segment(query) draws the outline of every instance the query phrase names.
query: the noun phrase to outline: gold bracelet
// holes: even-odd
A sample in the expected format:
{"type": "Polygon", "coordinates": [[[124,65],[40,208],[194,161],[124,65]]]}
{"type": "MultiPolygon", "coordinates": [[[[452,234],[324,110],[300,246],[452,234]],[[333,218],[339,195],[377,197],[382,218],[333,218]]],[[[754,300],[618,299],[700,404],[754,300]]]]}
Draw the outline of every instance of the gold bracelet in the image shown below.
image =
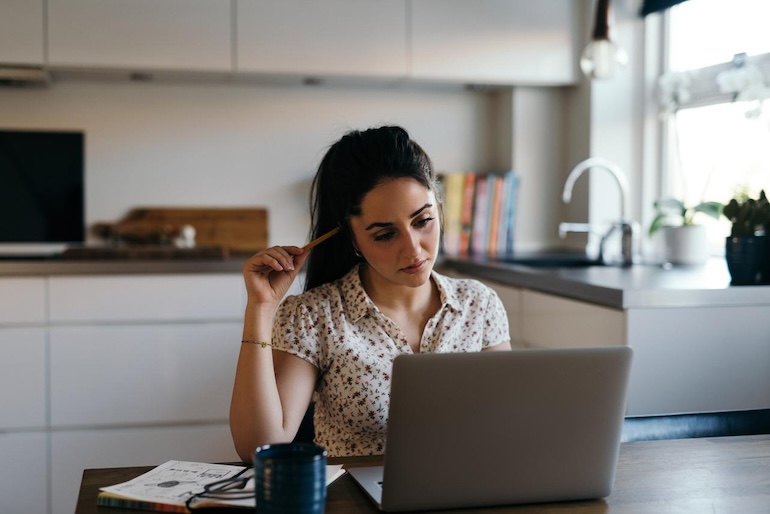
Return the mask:
{"type": "Polygon", "coordinates": [[[245,343],[258,345],[262,347],[263,348],[272,347],[271,343],[264,341],[246,340],[242,340],[241,343],[245,343]]]}

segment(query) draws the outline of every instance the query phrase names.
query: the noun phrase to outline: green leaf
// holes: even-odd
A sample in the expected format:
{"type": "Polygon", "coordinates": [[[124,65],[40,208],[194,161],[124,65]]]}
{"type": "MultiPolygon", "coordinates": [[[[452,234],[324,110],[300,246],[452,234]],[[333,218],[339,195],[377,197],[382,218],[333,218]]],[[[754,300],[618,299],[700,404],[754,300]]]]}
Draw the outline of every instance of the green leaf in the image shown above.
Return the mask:
{"type": "Polygon", "coordinates": [[[654,233],[658,231],[663,225],[663,221],[669,216],[664,213],[660,213],[654,218],[649,227],[648,232],[649,236],[652,237],[654,233]]]}
{"type": "Polygon", "coordinates": [[[722,212],[723,206],[721,203],[717,202],[709,201],[711,202],[704,202],[697,205],[693,208],[694,211],[703,213],[713,218],[718,220],[722,212]]]}
{"type": "Polygon", "coordinates": [[[656,210],[667,215],[676,214],[684,217],[686,210],[686,208],[683,202],[674,198],[668,197],[666,198],[662,198],[654,202],[654,206],[656,210]]]}
{"type": "Polygon", "coordinates": [[[718,202],[703,202],[692,207],[688,208],[681,200],[671,197],[667,197],[656,200],[654,204],[657,214],[650,226],[648,232],[650,237],[663,226],[693,225],[693,216],[699,212],[701,212],[715,219],[719,219],[723,211],[723,205],[718,202]]]}

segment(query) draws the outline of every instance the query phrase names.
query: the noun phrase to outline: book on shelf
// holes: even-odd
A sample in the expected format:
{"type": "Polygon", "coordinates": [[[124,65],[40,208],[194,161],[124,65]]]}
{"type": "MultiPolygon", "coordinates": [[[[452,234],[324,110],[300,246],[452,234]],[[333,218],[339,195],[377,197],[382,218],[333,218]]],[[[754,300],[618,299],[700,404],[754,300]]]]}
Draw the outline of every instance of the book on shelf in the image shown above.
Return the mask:
{"type": "Polygon", "coordinates": [[[516,200],[519,184],[519,176],[515,171],[510,170],[503,173],[452,172],[440,175],[440,182],[443,192],[445,220],[442,244],[442,251],[448,255],[471,255],[502,256],[512,254],[516,219],[516,200]]]}
{"type": "Polygon", "coordinates": [[[487,225],[488,226],[487,243],[487,254],[493,256],[498,254],[497,244],[498,240],[498,232],[503,232],[500,228],[504,220],[502,219],[501,206],[503,191],[503,177],[499,175],[490,175],[491,186],[490,191],[490,206],[487,225]]]}
{"type": "Polygon", "coordinates": [[[441,181],[444,204],[444,214],[445,228],[442,242],[444,252],[451,254],[458,254],[461,246],[462,219],[463,215],[462,210],[466,175],[462,173],[451,173],[443,176],[441,181]]]}
{"type": "MultiPolygon", "coordinates": [[[[250,509],[253,513],[256,507],[253,468],[236,465],[170,460],[131,480],[101,489],[97,496],[97,505],[101,506],[153,511],[187,513],[193,510],[211,508],[237,508],[250,509]],[[226,483],[233,486],[224,489],[220,486],[214,498],[212,487],[226,483]]],[[[345,472],[341,465],[326,465],[326,482],[327,486],[345,472]]]]}
{"type": "Polygon", "coordinates": [[[504,208],[506,223],[506,228],[502,233],[505,239],[504,250],[504,255],[512,255],[514,251],[514,241],[516,221],[516,213],[517,199],[520,182],[520,175],[510,170],[505,176],[504,196],[507,200],[504,208]]]}
{"type": "Polygon", "coordinates": [[[489,203],[489,189],[490,191],[488,176],[484,174],[478,174],[476,178],[471,239],[471,253],[474,255],[482,255],[486,253],[489,203]]]}
{"type": "Polygon", "coordinates": [[[473,205],[475,194],[475,174],[471,173],[465,173],[465,184],[463,190],[463,201],[461,209],[460,236],[460,245],[458,251],[458,255],[468,255],[470,252],[470,244],[473,221],[473,205]]]}

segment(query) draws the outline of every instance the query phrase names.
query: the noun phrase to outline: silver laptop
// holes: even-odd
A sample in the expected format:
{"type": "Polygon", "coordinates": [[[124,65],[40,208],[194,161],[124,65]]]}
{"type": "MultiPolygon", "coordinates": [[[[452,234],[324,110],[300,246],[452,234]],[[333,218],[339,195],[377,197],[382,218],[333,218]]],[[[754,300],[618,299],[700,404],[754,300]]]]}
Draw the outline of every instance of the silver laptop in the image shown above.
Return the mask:
{"type": "Polygon", "coordinates": [[[387,438],[383,466],[347,469],[383,511],[421,510],[564,501],[601,498],[610,494],[618,456],[632,354],[629,346],[567,349],[532,349],[501,352],[402,355],[394,359],[387,438]]]}

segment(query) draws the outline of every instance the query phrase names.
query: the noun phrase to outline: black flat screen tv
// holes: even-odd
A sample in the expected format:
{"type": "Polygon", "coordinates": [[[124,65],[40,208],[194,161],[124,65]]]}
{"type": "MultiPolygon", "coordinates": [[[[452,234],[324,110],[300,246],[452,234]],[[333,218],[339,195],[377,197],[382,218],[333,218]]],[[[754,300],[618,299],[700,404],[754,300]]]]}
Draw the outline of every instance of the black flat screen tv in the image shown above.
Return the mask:
{"type": "Polygon", "coordinates": [[[84,201],[84,133],[79,131],[16,130],[0,129],[0,253],[9,248],[44,249],[83,243],[85,238],[84,201]]]}

